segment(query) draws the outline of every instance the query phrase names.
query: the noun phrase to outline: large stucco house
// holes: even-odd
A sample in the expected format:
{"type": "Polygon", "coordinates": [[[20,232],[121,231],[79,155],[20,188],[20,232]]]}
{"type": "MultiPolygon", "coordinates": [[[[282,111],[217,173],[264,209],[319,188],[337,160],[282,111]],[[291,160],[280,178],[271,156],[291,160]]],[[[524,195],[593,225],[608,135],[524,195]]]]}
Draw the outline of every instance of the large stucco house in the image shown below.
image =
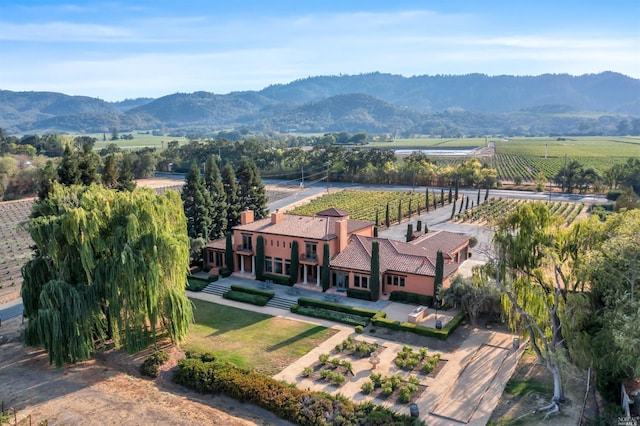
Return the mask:
{"type": "MultiPolygon", "coordinates": [[[[369,290],[372,240],[378,240],[380,249],[380,296],[398,290],[430,296],[434,296],[434,284],[436,253],[441,250],[444,256],[444,287],[448,287],[450,279],[457,271],[459,265],[469,256],[469,238],[465,235],[443,231],[436,231],[422,235],[410,242],[402,242],[380,237],[374,239],[374,222],[351,219],[348,212],[333,207],[311,216],[288,214],[276,211],[269,218],[254,220],[253,212],[248,210],[241,213],[241,223],[233,228],[234,273],[254,274],[256,269],[256,243],[258,236],[262,236],[264,243],[264,272],[271,275],[287,277],[291,275],[291,257],[297,255],[299,260],[299,270],[294,272],[297,278],[295,282],[320,286],[321,271],[324,255],[325,242],[329,249],[330,285],[339,289],[350,289],[369,290]],[[298,241],[298,254],[292,254],[292,241],[298,241]]],[[[209,242],[205,249],[204,265],[216,271],[224,267],[226,242],[225,238],[209,242]]]]}

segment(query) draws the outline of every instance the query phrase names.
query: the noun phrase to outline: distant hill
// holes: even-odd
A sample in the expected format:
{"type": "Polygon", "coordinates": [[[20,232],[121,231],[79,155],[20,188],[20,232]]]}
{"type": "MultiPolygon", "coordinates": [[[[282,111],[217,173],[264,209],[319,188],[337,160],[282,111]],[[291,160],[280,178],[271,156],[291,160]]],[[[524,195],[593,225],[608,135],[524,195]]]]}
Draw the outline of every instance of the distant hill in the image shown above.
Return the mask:
{"type": "Polygon", "coordinates": [[[240,127],[256,131],[299,131],[303,132],[364,131],[371,133],[456,135],[573,133],[596,134],[613,132],[621,119],[632,121],[640,116],[640,80],[611,72],[578,76],[548,74],[537,76],[489,76],[481,74],[421,76],[408,77],[379,73],[354,75],[309,77],[286,84],[268,86],[263,90],[216,94],[208,92],[178,93],[156,99],[142,98],[110,103],[98,99],[47,92],[22,92],[0,91],[0,126],[9,133],[56,131],[79,132],[105,132],[114,127],[122,131],[158,129],[211,131],[240,127]]]}

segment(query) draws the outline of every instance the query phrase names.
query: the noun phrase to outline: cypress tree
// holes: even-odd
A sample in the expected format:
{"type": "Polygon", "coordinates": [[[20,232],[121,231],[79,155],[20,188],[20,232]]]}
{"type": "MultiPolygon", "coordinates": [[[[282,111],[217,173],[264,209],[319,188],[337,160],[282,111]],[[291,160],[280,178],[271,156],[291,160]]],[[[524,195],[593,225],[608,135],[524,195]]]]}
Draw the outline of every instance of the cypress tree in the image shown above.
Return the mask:
{"type": "MultiPolygon", "coordinates": [[[[450,186],[448,194],[448,203],[450,204],[452,201],[452,189],[450,186]]],[[[456,201],[457,199],[457,193],[456,195],[456,201]]]]}
{"type": "MultiPolygon", "coordinates": [[[[464,202],[463,203],[464,199],[464,196],[462,196],[461,202],[460,206],[459,211],[458,213],[460,214],[463,208],[464,202]]],[[[468,201],[468,196],[467,199],[468,201]]]]}
{"type": "Polygon", "coordinates": [[[118,189],[121,191],[132,191],[135,189],[136,185],[134,178],[133,167],[132,154],[128,153],[125,153],[122,161],[120,167],[119,174],[118,189]]]}
{"type": "Polygon", "coordinates": [[[455,183],[455,199],[458,200],[459,192],[459,178],[456,178],[455,183]]]}
{"type": "Polygon", "coordinates": [[[264,281],[264,265],[265,261],[264,244],[264,240],[263,236],[259,235],[256,240],[256,255],[255,274],[256,280],[264,281]]]}
{"type": "Polygon", "coordinates": [[[80,184],[87,186],[99,182],[98,169],[101,162],[101,157],[92,150],[92,144],[87,143],[82,146],[82,150],[78,154],[78,169],[80,176],[80,184]]]}
{"type": "Polygon", "coordinates": [[[418,217],[421,213],[420,201],[418,199],[417,212],[418,217]]]}
{"type": "Polygon", "coordinates": [[[378,227],[376,226],[374,226],[373,232],[373,236],[377,238],[378,236],[378,227]]]}
{"type": "Polygon", "coordinates": [[[201,177],[197,163],[193,161],[189,171],[186,176],[184,185],[181,194],[185,215],[187,219],[187,232],[190,238],[194,239],[199,238],[206,238],[209,234],[209,230],[211,226],[210,209],[211,211],[211,200],[201,177]]]}
{"type": "Polygon", "coordinates": [[[189,245],[183,208],[178,193],[171,191],[158,196],[152,189],[142,188],[126,194],[95,185],[87,187],[65,187],[54,183],[48,198],[35,203],[28,229],[35,245],[35,255],[22,269],[24,280],[21,293],[24,305],[24,313],[28,320],[25,336],[27,344],[42,344],[49,356],[49,361],[57,366],[87,359],[108,339],[117,347],[122,347],[132,354],[168,334],[174,343],[183,339],[193,318],[191,305],[184,291],[189,260],[189,245]]]}
{"type": "Polygon", "coordinates": [[[441,188],[441,199],[440,197],[441,206],[444,206],[444,201],[445,199],[444,194],[444,190],[445,189],[441,188]]]}
{"type": "Polygon", "coordinates": [[[390,226],[390,214],[389,207],[389,203],[388,201],[386,205],[385,220],[385,224],[386,228],[389,228],[390,226]]]}
{"type": "Polygon", "coordinates": [[[372,242],[371,255],[370,274],[369,287],[370,285],[371,299],[373,301],[378,301],[380,294],[380,263],[379,248],[379,244],[378,240],[373,240],[372,242]]]}
{"type": "Polygon", "coordinates": [[[486,189],[485,195],[484,197],[484,201],[487,201],[489,196],[489,187],[487,184],[486,189]]]}
{"type": "Polygon", "coordinates": [[[413,200],[409,199],[408,210],[408,218],[411,219],[412,215],[412,201],[413,200]]]}
{"type": "Polygon", "coordinates": [[[118,186],[118,181],[119,175],[115,160],[115,154],[109,154],[105,159],[102,173],[101,178],[102,183],[106,188],[113,189],[118,186]]]}
{"type": "Polygon", "coordinates": [[[227,232],[226,236],[225,257],[225,266],[230,272],[234,272],[235,268],[234,261],[233,242],[232,237],[232,232],[227,232]]]}
{"type": "Polygon", "coordinates": [[[240,207],[240,211],[247,209],[253,210],[254,216],[256,220],[264,218],[268,216],[267,201],[268,201],[264,185],[260,177],[258,169],[254,162],[244,157],[240,163],[236,172],[236,176],[238,180],[238,192],[240,207]]]}
{"type": "Polygon", "coordinates": [[[436,195],[435,190],[432,190],[433,198],[433,207],[435,211],[437,208],[436,195]]]}
{"type": "Polygon", "coordinates": [[[443,284],[444,264],[444,260],[443,256],[442,251],[438,250],[436,257],[435,273],[434,282],[434,298],[438,294],[440,289],[441,289],[443,284]]]}
{"type": "Polygon", "coordinates": [[[379,213],[377,208],[376,207],[375,222],[375,227],[377,227],[379,223],[379,213]]]}
{"type": "Polygon", "coordinates": [[[298,244],[297,240],[293,240],[291,248],[291,267],[289,283],[292,287],[296,283],[298,279],[299,267],[299,253],[298,244]]]}
{"type": "Polygon", "coordinates": [[[330,285],[330,254],[329,243],[325,242],[323,246],[323,260],[321,272],[321,281],[322,291],[325,292],[329,289],[330,285]]]}
{"type": "Polygon", "coordinates": [[[240,212],[240,208],[238,196],[238,186],[237,186],[235,173],[231,164],[227,161],[221,172],[221,178],[225,194],[227,207],[227,230],[229,230],[233,227],[239,224],[240,212]]]}
{"type": "Polygon", "coordinates": [[[476,206],[480,205],[481,190],[482,189],[478,188],[477,199],[476,206]]]}
{"type": "Polygon", "coordinates": [[[211,226],[208,239],[212,240],[223,237],[227,228],[227,203],[226,196],[218,167],[216,161],[216,156],[210,155],[207,160],[205,167],[205,173],[204,180],[206,189],[211,199],[211,208],[210,212],[211,226]]]}
{"type": "Polygon", "coordinates": [[[417,222],[417,232],[421,232],[422,230],[422,222],[423,221],[419,220],[417,222]]]}
{"type": "Polygon", "coordinates": [[[81,184],[81,176],[78,166],[78,159],[69,146],[66,146],[64,150],[62,158],[57,170],[58,174],[58,181],[63,185],[67,186],[81,184]]]}
{"type": "Polygon", "coordinates": [[[400,224],[402,220],[402,200],[399,200],[398,207],[397,216],[398,224],[400,224]]]}
{"type": "Polygon", "coordinates": [[[427,213],[429,213],[429,192],[428,187],[426,187],[425,194],[425,205],[427,213]]]}
{"type": "Polygon", "coordinates": [[[457,201],[455,199],[452,205],[452,210],[450,219],[453,219],[455,215],[456,205],[457,201]]]}
{"type": "Polygon", "coordinates": [[[465,210],[469,208],[469,198],[468,196],[466,197],[465,210]]]}
{"type": "Polygon", "coordinates": [[[407,225],[406,242],[410,242],[412,240],[413,232],[413,224],[409,223],[407,225]]]}

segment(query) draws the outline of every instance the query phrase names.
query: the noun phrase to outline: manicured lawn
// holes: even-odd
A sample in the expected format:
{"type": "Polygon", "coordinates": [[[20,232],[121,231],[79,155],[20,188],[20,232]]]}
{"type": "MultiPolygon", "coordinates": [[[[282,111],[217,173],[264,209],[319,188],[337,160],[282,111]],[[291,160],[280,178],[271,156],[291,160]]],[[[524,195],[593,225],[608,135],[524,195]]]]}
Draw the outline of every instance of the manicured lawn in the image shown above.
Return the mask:
{"type": "Polygon", "coordinates": [[[269,375],[275,374],[337,332],[324,327],[253,312],[193,299],[195,322],[191,327],[184,348],[189,349],[213,351],[221,360],[226,360],[240,367],[251,368],[269,375]]]}

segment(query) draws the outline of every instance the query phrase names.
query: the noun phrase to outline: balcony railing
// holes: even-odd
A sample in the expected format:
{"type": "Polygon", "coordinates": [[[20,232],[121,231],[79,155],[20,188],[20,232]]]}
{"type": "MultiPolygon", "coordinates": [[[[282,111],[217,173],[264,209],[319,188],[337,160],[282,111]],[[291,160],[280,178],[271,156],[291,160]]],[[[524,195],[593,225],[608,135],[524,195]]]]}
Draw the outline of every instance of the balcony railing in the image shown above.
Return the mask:
{"type": "Polygon", "coordinates": [[[251,246],[241,245],[237,245],[236,248],[236,252],[242,252],[249,253],[253,253],[253,249],[251,246]]]}
{"type": "Polygon", "coordinates": [[[310,254],[304,253],[300,255],[300,261],[308,263],[318,263],[318,258],[316,254],[310,254]]]}

